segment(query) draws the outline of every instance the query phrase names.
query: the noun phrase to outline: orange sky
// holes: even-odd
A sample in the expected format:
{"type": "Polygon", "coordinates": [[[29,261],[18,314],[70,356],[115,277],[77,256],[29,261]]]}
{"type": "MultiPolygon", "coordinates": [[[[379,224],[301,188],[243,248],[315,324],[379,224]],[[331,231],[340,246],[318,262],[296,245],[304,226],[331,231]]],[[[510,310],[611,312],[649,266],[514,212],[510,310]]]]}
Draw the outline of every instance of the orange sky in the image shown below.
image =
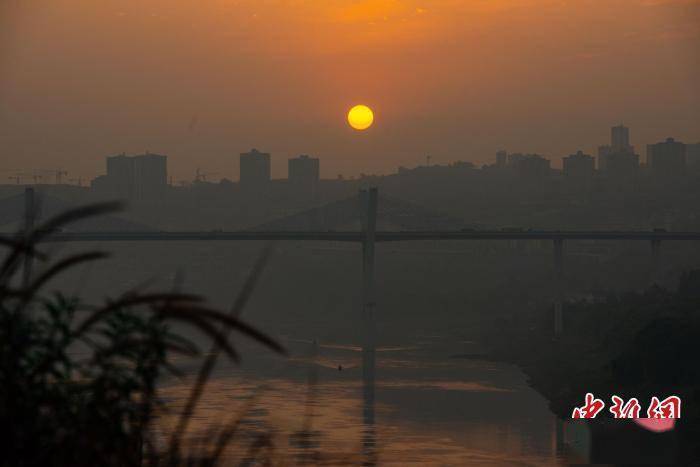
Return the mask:
{"type": "Polygon", "coordinates": [[[196,167],[237,180],[237,154],[254,146],[273,153],[273,175],[286,176],[286,158],[304,152],[322,157],[322,176],[394,171],[397,166],[422,164],[429,153],[437,164],[455,160],[492,161],[495,150],[542,152],[559,164],[560,157],[581,148],[589,152],[608,139],[608,127],[622,121],[632,128],[633,141],[643,153],[643,145],[671,135],[688,142],[700,142],[700,0],[199,0],[0,0],[0,169],[65,168],[74,176],[91,177],[103,171],[105,155],[149,151],[168,154],[174,179],[193,179],[196,167]],[[363,102],[375,109],[375,126],[365,134],[351,131],[343,118],[348,107],[363,102]]]}

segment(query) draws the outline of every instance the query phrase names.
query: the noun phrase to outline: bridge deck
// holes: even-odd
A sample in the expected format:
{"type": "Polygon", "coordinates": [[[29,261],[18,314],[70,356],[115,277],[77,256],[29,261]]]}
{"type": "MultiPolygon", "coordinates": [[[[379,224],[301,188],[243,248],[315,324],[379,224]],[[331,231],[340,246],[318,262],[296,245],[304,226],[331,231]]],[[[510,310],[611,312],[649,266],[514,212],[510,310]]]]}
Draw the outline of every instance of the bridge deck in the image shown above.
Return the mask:
{"type": "MultiPolygon", "coordinates": [[[[424,231],[385,231],[376,233],[376,242],[385,242],[431,240],[598,240],[679,241],[700,240],[700,232],[618,231],[424,231]]],[[[364,233],[357,231],[338,232],[334,231],[294,232],[277,231],[259,232],[245,231],[223,232],[210,232],[60,232],[47,237],[45,241],[54,242],[133,241],[265,241],[271,240],[361,242],[364,238],[364,233]]]]}

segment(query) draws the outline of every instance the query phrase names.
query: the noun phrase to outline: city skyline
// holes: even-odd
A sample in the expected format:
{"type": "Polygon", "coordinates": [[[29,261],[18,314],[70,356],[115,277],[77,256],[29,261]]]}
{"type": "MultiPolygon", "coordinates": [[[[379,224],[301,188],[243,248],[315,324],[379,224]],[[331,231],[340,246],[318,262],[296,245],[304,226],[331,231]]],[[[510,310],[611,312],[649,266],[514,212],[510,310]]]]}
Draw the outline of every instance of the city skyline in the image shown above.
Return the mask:
{"type": "MultiPolygon", "coordinates": [[[[4,2],[0,7],[0,130],[4,166],[8,168],[70,168],[73,174],[87,178],[102,172],[102,156],[149,151],[170,155],[171,173],[178,179],[190,178],[198,167],[238,178],[233,156],[244,149],[258,146],[283,161],[303,153],[323,158],[322,177],[391,172],[399,166],[420,165],[429,154],[435,163],[462,160],[483,164],[500,148],[545,154],[559,166],[559,157],[579,150],[594,155],[598,144],[607,141],[607,124],[624,121],[639,149],[671,136],[680,141],[695,142],[700,124],[700,92],[697,85],[700,6],[693,0],[656,1],[633,0],[558,2],[546,0],[453,1],[367,0],[349,5],[342,2],[212,2],[201,5],[156,0],[93,3],[85,0],[56,0],[49,2],[4,2]],[[347,109],[362,101],[376,112],[375,126],[360,135],[352,131],[345,120],[347,109]]],[[[286,164],[273,164],[272,177],[282,177],[286,164]]]]}
{"type": "Polygon", "coordinates": [[[700,0],[0,0],[0,250],[0,417],[10,429],[1,439],[2,466],[157,466],[300,465],[427,466],[700,465],[700,375],[694,358],[700,347],[700,0]]]}
{"type": "MultiPolygon", "coordinates": [[[[325,158],[314,155],[316,178],[331,180],[339,178],[353,179],[359,176],[381,176],[399,173],[401,169],[431,165],[438,166],[466,162],[473,163],[476,168],[487,167],[493,165],[500,167],[510,166],[512,157],[535,156],[548,162],[546,170],[559,170],[566,174],[567,170],[566,164],[570,159],[583,156],[590,157],[588,152],[579,148],[561,156],[556,156],[526,151],[511,151],[501,148],[482,163],[475,163],[466,158],[459,158],[444,160],[435,160],[433,156],[427,155],[423,160],[407,166],[401,165],[382,173],[361,172],[357,174],[324,174],[322,170],[323,165],[318,163],[325,158]]],[[[609,144],[597,145],[597,155],[593,156],[594,171],[604,171],[606,158],[617,151],[636,156],[638,166],[651,168],[652,151],[654,147],[670,142],[693,148],[692,161],[688,161],[689,166],[696,163],[698,149],[700,142],[679,141],[671,136],[652,143],[642,144],[635,147],[631,129],[621,123],[610,128],[609,144]],[[643,146],[646,150],[640,151],[643,146]]],[[[92,176],[73,178],[73,173],[64,166],[51,169],[10,169],[6,167],[0,167],[0,171],[16,184],[21,184],[23,180],[39,183],[50,184],[52,180],[57,184],[63,183],[82,185],[85,181],[87,186],[102,178],[109,170],[110,160],[118,160],[127,156],[126,151],[117,154],[99,158],[107,161],[107,166],[92,176]]],[[[235,165],[240,167],[243,159],[249,158],[253,164],[256,158],[249,156],[261,155],[265,158],[262,179],[273,180],[289,179],[292,168],[292,161],[308,159],[310,155],[301,153],[288,157],[276,156],[270,152],[262,152],[253,147],[250,151],[236,154],[235,165]],[[283,165],[288,169],[283,172],[279,167],[283,165]]],[[[175,179],[170,168],[167,169],[168,184],[180,184],[197,181],[207,182],[226,180],[240,182],[242,171],[229,168],[229,172],[210,172],[197,166],[191,179],[186,176],[175,179]],[[238,176],[232,176],[235,172],[238,176]]],[[[168,159],[168,154],[161,155],[147,150],[133,153],[130,159],[152,156],[168,159]]],[[[3,179],[0,184],[8,184],[3,179]]],[[[166,162],[165,167],[172,166],[166,162]]],[[[590,154],[596,154],[593,150],[590,154]]]]}

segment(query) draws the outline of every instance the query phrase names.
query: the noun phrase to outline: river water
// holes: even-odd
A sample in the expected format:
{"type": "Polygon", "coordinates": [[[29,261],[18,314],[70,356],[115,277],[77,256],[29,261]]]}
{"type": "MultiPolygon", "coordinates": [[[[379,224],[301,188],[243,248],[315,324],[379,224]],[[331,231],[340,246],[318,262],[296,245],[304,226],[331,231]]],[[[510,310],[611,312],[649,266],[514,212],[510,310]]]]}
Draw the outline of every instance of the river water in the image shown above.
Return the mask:
{"type": "MultiPolygon", "coordinates": [[[[208,384],[199,409],[191,424],[189,436],[190,441],[211,437],[211,430],[239,417],[245,422],[229,451],[229,457],[238,458],[259,435],[270,435],[276,459],[287,460],[309,455],[329,463],[342,462],[369,465],[473,465],[478,466],[545,465],[563,465],[564,460],[557,455],[554,418],[542,397],[530,388],[519,370],[507,364],[459,358],[437,358],[431,355],[431,340],[441,347],[445,344],[438,335],[410,347],[377,349],[375,382],[362,377],[361,350],[352,346],[324,343],[290,343],[295,357],[282,359],[261,353],[236,366],[224,361],[208,384]]],[[[170,406],[176,413],[189,393],[191,380],[171,379],[162,390],[170,406]]],[[[164,425],[164,432],[173,425],[172,417],[164,425]]]]}
{"type": "MultiPolygon", "coordinates": [[[[480,351],[479,340],[489,336],[470,336],[469,328],[480,320],[478,297],[495,293],[496,270],[471,250],[399,249],[377,251],[377,339],[375,377],[363,376],[359,319],[361,267],[357,245],[311,246],[292,244],[276,250],[243,317],[279,340],[289,350],[290,358],[278,356],[254,344],[236,339],[244,359],[240,365],[220,359],[188,430],[188,445],[195,450],[199,441],[211,442],[213,430],[238,418],[242,421],[226,455],[238,459],[258,440],[267,440],[268,453],[285,465],[307,457],[328,464],[348,462],[357,465],[469,465],[482,466],[563,465],[566,461],[556,453],[556,422],[544,399],[527,385],[524,375],[512,365],[474,358],[480,351]]],[[[114,257],[106,267],[92,266],[62,278],[54,286],[95,302],[139,285],[166,291],[177,281],[184,290],[205,295],[213,305],[225,309],[232,303],[262,246],[253,242],[246,244],[109,244],[114,257]]],[[[175,415],[188,395],[197,362],[179,361],[185,379],[172,377],[162,383],[162,394],[171,413],[161,417],[160,428],[164,435],[175,424],[175,415]]],[[[56,245],[57,253],[89,249],[98,245],[56,245]]],[[[202,336],[187,335],[207,349],[202,336]]]]}

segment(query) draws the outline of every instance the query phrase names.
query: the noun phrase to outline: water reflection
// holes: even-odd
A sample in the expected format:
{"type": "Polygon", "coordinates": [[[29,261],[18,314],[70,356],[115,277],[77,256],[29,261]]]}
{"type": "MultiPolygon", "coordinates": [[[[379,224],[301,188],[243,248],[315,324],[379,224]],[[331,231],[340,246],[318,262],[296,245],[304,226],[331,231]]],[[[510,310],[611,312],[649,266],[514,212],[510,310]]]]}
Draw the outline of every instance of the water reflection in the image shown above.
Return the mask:
{"type": "MultiPolygon", "coordinates": [[[[203,443],[210,439],[211,429],[245,413],[240,430],[226,455],[239,462],[253,441],[264,434],[270,435],[283,464],[304,451],[324,458],[329,465],[339,460],[385,466],[459,465],[498,466],[523,465],[560,465],[553,420],[545,401],[528,386],[519,370],[499,363],[449,357],[453,355],[477,354],[472,342],[452,331],[447,338],[443,325],[433,327],[430,318],[412,319],[419,315],[415,304],[402,302],[400,308],[383,307],[384,321],[380,321],[383,346],[370,346],[356,339],[358,302],[339,299],[348,295],[347,284],[359,275],[352,255],[310,257],[306,249],[288,249],[278,255],[262,289],[276,292],[259,294],[245,313],[255,325],[280,338],[294,357],[280,360],[254,347],[242,347],[243,367],[221,361],[207,389],[189,432],[189,439],[203,443]],[[306,301],[304,282],[315,281],[327,288],[327,293],[306,301]],[[313,397],[309,397],[309,374],[312,367],[316,375],[313,397]],[[364,358],[372,361],[371,372],[363,372],[364,358]],[[289,307],[288,303],[305,303],[304,307],[289,307]],[[316,336],[316,352],[309,352],[316,336]]],[[[255,257],[256,249],[232,244],[224,248],[200,244],[185,244],[176,256],[170,245],[114,245],[122,262],[89,275],[93,301],[100,301],[103,291],[124,290],[151,277],[163,277],[163,287],[171,287],[170,273],[182,264],[188,264],[185,289],[201,292],[222,308],[229,308],[232,284],[242,283],[255,257]],[[115,278],[124,278],[124,282],[115,285],[115,278]]],[[[170,413],[176,413],[189,393],[191,379],[171,380],[163,387],[170,413]]],[[[189,376],[197,371],[193,362],[177,362],[189,376]]],[[[210,345],[198,336],[185,335],[206,349],[210,345]]],[[[165,432],[171,419],[165,413],[160,424],[165,432]]],[[[420,267],[426,267],[432,259],[420,255],[420,267]]],[[[472,282],[467,292],[478,288],[472,282]]]]}
{"type": "Polygon", "coordinates": [[[363,466],[373,466],[377,464],[377,437],[375,423],[375,396],[376,362],[375,323],[372,315],[365,316],[365,337],[362,351],[363,355],[362,387],[363,389],[363,425],[362,442],[364,459],[363,466]]]}
{"type": "MultiPolygon", "coordinates": [[[[206,439],[208,431],[234,414],[247,411],[239,433],[227,453],[230,459],[239,461],[251,442],[264,434],[269,435],[281,462],[298,460],[303,464],[317,461],[332,465],[350,462],[355,465],[477,465],[481,466],[540,465],[563,465],[562,456],[557,454],[556,427],[544,401],[528,387],[521,373],[513,367],[490,362],[440,358],[425,350],[402,350],[358,354],[357,350],[334,348],[344,345],[306,344],[293,347],[295,358],[285,361],[264,354],[248,353],[242,368],[222,362],[208,387],[190,431],[191,439],[206,439]],[[362,370],[365,359],[375,364],[362,370]]],[[[173,381],[163,388],[172,412],[176,413],[188,391],[188,381],[173,381]]],[[[161,425],[167,430],[167,415],[161,425]]]]}

